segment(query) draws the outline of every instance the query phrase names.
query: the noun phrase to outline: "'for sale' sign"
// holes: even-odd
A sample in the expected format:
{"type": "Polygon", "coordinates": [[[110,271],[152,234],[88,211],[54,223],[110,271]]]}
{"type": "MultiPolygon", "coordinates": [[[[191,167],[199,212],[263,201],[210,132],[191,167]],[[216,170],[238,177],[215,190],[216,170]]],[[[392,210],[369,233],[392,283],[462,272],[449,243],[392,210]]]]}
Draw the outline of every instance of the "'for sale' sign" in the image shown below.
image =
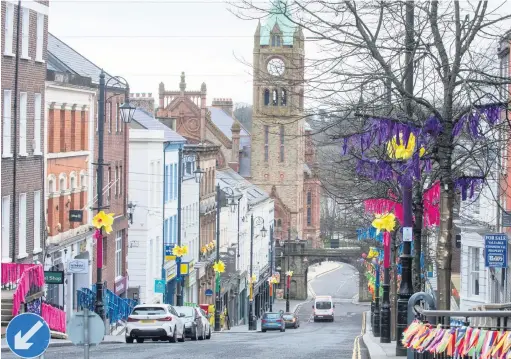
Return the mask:
{"type": "Polygon", "coordinates": [[[507,257],[508,243],[508,239],[506,234],[491,234],[485,236],[485,266],[491,268],[507,268],[508,264],[507,257]]]}

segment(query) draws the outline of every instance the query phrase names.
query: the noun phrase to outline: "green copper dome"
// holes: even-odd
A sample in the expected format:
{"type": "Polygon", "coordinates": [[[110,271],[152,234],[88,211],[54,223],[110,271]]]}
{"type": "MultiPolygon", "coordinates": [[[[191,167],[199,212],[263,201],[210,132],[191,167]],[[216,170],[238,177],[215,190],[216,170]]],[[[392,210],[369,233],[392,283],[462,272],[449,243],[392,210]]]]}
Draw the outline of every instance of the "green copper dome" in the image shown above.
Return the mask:
{"type": "Polygon", "coordinates": [[[293,36],[297,26],[290,20],[291,16],[288,7],[287,0],[272,0],[272,6],[265,24],[260,27],[260,45],[270,45],[270,34],[276,24],[282,33],[283,45],[293,45],[293,36]]]}

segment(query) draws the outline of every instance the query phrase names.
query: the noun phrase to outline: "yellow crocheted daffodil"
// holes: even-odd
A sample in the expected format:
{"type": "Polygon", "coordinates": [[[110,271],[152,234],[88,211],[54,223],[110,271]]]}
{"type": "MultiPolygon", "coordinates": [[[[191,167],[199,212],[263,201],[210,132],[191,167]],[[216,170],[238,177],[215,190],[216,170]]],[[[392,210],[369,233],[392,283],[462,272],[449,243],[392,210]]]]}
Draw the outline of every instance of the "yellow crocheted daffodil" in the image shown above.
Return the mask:
{"type": "Polygon", "coordinates": [[[225,272],[225,263],[222,261],[220,260],[216,262],[215,263],[213,266],[214,271],[217,273],[221,273],[225,272]]]}
{"type": "Polygon", "coordinates": [[[293,271],[287,271],[286,274],[286,276],[292,277],[293,275],[293,271]]]}
{"type": "Polygon", "coordinates": [[[107,214],[103,211],[99,211],[94,217],[92,223],[95,228],[99,229],[103,228],[107,234],[112,232],[112,226],[114,222],[114,213],[107,214]]]}
{"type": "Polygon", "coordinates": [[[396,219],[394,214],[392,213],[385,213],[387,214],[377,215],[376,216],[372,223],[372,226],[377,229],[377,235],[378,233],[379,235],[380,231],[385,231],[390,232],[395,229],[396,223],[396,219]]]}
{"type": "Polygon", "coordinates": [[[395,135],[392,139],[387,145],[387,153],[390,158],[399,159],[405,160],[411,158],[415,149],[416,143],[416,139],[414,134],[410,132],[408,143],[406,147],[405,147],[402,133],[400,136],[400,140],[398,145],[397,141],[397,137],[395,135]]]}
{"type": "Polygon", "coordinates": [[[184,245],[182,246],[175,246],[172,253],[177,257],[181,257],[187,254],[188,252],[188,247],[184,245]]]}

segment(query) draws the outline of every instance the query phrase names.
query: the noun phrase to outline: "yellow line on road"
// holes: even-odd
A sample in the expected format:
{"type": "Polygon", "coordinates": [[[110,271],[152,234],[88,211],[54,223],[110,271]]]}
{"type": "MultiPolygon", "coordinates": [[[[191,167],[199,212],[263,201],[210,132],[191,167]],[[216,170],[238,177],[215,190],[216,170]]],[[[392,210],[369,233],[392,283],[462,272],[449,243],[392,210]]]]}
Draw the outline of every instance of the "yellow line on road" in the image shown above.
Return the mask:
{"type": "Polygon", "coordinates": [[[362,322],[361,333],[355,338],[354,343],[353,350],[352,359],[361,359],[361,351],[360,340],[365,333],[366,329],[366,312],[362,312],[362,322]]]}

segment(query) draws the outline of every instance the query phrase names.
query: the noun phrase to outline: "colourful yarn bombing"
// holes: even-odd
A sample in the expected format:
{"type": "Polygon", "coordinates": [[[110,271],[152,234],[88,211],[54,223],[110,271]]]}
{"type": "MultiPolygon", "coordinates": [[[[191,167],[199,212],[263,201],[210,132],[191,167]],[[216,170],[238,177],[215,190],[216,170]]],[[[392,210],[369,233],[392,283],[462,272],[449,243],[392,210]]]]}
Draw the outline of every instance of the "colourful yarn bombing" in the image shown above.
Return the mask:
{"type": "Polygon", "coordinates": [[[440,325],[436,326],[418,320],[414,320],[403,333],[402,342],[403,346],[409,349],[412,349],[419,353],[428,352],[434,354],[445,354],[451,357],[469,356],[474,358],[483,359],[511,359],[511,331],[507,330],[488,330],[463,326],[462,327],[442,328],[440,325]]]}

